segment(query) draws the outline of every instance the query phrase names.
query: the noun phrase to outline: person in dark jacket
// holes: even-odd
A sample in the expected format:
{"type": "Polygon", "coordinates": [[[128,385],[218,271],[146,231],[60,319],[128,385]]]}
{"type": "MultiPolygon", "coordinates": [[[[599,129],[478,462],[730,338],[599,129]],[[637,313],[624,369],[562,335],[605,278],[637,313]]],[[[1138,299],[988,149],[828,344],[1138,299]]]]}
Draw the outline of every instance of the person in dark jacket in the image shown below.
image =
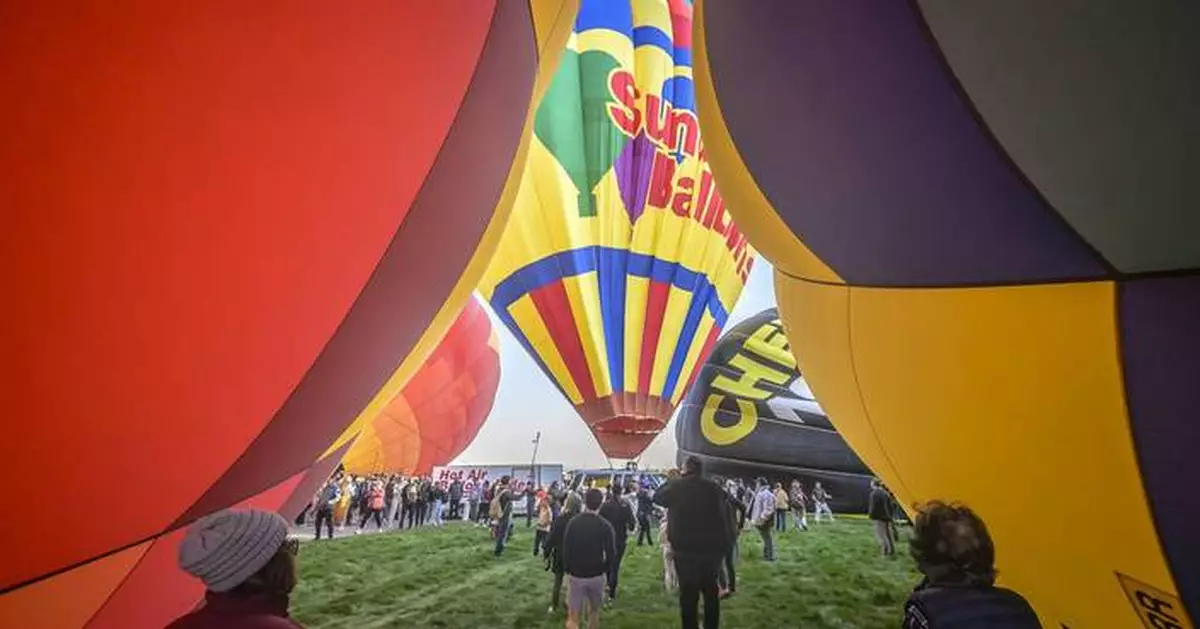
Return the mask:
{"type": "Polygon", "coordinates": [[[608,595],[610,599],[615,599],[618,585],[620,565],[627,546],[628,533],[634,530],[635,517],[631,508],[627,502],[622,499],[623,490],[619,484],[614,484],[611,488],[607,498],[599,508],[599,515],[611,525],[615,533],[615,554],[611,563],[611,571],[608,577],[608,595]]]}
{"type": "Polygon", "coordinates": [[[341,491],[335,479],[329,479],[316,494],[313,501],[316,507],[315,528],[315,540],[321,540],[321,528],[323,523],[327,525],[328,539],[332,540],[334,533],[333,516],[335,507],[341,498],[341,491]]]}
{"type": "Polygon", "coordinates": [[[612,573],[616,558],[615,535],[612,525],[597,513],[604,499],[602,492],[596,489],[590,489],[585,496],[585,511],[572,519],[564,532],[562,550],[564,571],[571,577],[568,587],[568,627],[579,627],[580,617],[584,612],[588,612],[588,629],[598,629],[606,576],[612,573]]]}
{"type": "Polygon", "coordinates": [[[651,535],[651,515],[654,509],[653,498],[648,486],[644,484],[638,489],[637,496],[637,515],[638,535],[637,542],[638,546],[643,546],[643,540],[652,547],[654,546],[654,541],[651,535]]]}
{"type": "Polygon", "coordinates": [[[178,555],[180,568],[203,582],[206,587],[205,601],[201,607],[172,622],[166,629],[304,629],[301,625],[290,618],[288,612],[289,596],[297,581],[294,558],[298,545],[287,537],[288,523],[276,513],[258,510],[224,510],[200,519],[189,528],[180,546],[178,555]]]}
{"type": "Polygon", "coordinates": [[[461,503],[464,495],[463,488],[463,484],[460,480],[456,479],[450,483],[448,491],[449,509],[449,515],[448,516],[451,521],[459,520],[462,518],[461,509],[461,503]]]}
{"type": "Polygon", "coordinates": [[[521,494],[524,496],[526,507],[526,522],[527,528],[531,528],[533,520],[536,516],[536,490],[533,479],[529,478],[521,494]]]}
{"type": "Polygon", "coordinates": [[[582,503],[579,495],[572,492],[566,496],[564,505],[559,515],[554,518],[549,536],[546,543],[546,553],[547,567],[554,576],[549,613],[555,612],[558,606],[565,572],[562,560],[562,547],[565,531],[572,518],[580,512],[582,503]]]}
{"type": "Polygon", "coordinates": [[[884,557],[894,557],[895,550],[891,531],[892,517],[890,496],[878,479],[871,480],[868,515],[873,525],[876,538],[880,545],[884,557]]]}
{"type": "Polygon", "coordinates": [[[493,487],[495,498],[498,502],[499,511],[496,515],[494,534],[496,541],[493,555],[498,558],[502,555],[506,543],[512,532],[513,525],[512,520],[512,503],[513,497],[509,487],[510,480],[509,476],[503,476],[493,487]]]}
{"type": "Polygon", "coordinates": [[[924,578],[911,595],[905,605],[904,629],[1042,629],[1038,617],[1026,600],[1016,592],[995,586],[994,545],[982,520],[970,509],[963,504],[934,501],[919,507],[911,542],[911,554],[924,578]]]}
{"type": "Polygon", "coordinates": [[[745,505],[726,489],[725,494],[727,511],[726,515],[730,541],[724,554],[722,569],[719,574],[718,583],[718,590],[720,598],[726,598],[736,592],[736,576],[735,563],[738,558],[738,540],[741,530],[741,523],[745,518],[745,505]]]}
{"type": "Polygon", "coordinates": [[[722,560],[732,540],[727,516],[726,491],[714,482],[703,477],[702,463],[697,457],[689,456],[685,461],[683,474],[680,478],[669,481],[655,492],[654,502],[667,509],[668,527],[679,580],[680,613],[683,629],[698,629],[697,603],[702,594],[704,602],[704,625],[706,629],[716,629],[719,625],[720,603],[717,580],[722,560]]]}

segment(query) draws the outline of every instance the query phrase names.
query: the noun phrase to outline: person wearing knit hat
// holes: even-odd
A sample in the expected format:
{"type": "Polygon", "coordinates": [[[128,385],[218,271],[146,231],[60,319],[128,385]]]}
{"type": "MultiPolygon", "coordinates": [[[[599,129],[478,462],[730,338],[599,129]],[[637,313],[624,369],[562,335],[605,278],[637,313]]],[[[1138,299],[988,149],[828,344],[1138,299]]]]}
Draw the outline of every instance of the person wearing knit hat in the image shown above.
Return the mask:
{"type": "Polygon", "coordinates": [[[168,629],[304,629],[288,616],[288,598],[296,583],[295,555],[298,548],[297,540],[289,540],[287,522],[277,513],[254,509],[235,510],[230,508],[201,518],[190,527],[179,547],[178,560],[181,569],[204,583],[207,589],[204,605],[169,625],[168,629]]]}

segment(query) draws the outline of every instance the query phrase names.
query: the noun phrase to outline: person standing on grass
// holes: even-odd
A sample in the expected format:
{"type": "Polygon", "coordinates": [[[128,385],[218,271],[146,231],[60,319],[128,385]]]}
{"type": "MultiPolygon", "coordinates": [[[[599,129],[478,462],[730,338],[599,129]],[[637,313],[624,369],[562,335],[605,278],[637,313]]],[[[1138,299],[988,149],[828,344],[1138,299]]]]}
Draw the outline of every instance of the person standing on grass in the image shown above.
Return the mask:
{"type": "Polygon", "coordinates": [[[615,599],[618,585],[620,565],[627,546],[628,533],[634,530],[635,517],[629,503],[622,499],[623,491],[621,484],[613,484],[607,497],[599,508],[599,515],[603,518],[612,526],[615,536],[615,552],[610,563],[611,572],[608,576],[608,595],[610,599],[615,599]]]}
{"type": "Polygon", "coordinates": [[[489,507],[489,515],[495,522],[494,532],[496,541],[494,551],[494,556],[499,558],[502,554],[513,526],[512,519],[512,504],[513,496],[509,489],[510,478],[503,475],[493,488],[494,496],[489,507]]]}
{"type": "Polygon", "coordinates": [[[740,523],[745,520],[745,507],[734,495],[726,491],[725,495],[726,505],[726,520],[730,542],[724,554],[723,561],[718,577],[718,593],[720,598],[724,599],[736,593],[736,575],[735,564],[739,556],[738,540],[741,530],[740,523]]]}
{"type": "Polygon", "coordinates": [[[287,522],[276,513],[258,510],[224,510],[200,519],[187,530],[178,550],[178,562],[181,569],[202,582],[206,589],[204,604],[169,624],[166,629],[304,629],[288,616],[289,597],[297,582],[295,559],[299,546],[296,540],[287,538],[287,522]]]}
{"type": "Polygon", "coordinates": [[[835,518],[828,504],[832,497],[822,486],[819,481],[814,483],[812,494],[811,493],[814,504],[814,522],[820,523],[822,514],[828,515],[829,522],[834,522],[835,518]]]}
{"type": "Polygon", "coordinates": [[[893,518],[890,504],[891,500],[890,496],[878,479],[872,479],[871,484],[868,517],[872,522],[876,538],[880,545],[881,550],[884,557],[893,557],[895,552],[891,529],[892,520],[893,518]]]}
{"type": "Polygon", "coordinates": [[[582,501],[578,494],[571,492],[565,497],[563,508],[560,514],[554,518],[546,545],[547,568],[552,572],[554,578],[551,596],[551,603],[547,613],[554,613],[558,608],[565,570],[562,561],[562,548],[565,531],[572,518],[581,511],[582,501]]]}
{"type": "Polygon", "coordinates": [[[527,482],[522,493],[525,499],[526,507],[526,525],[529,529],[536,514],[536,491],[533,478],[531,476],[527,482]]]}
{"type": "Polygon", "coordinates": [[[533,549],[533,555],[536,556],[541,552],[548,557],[548,551],[546,546],[553,522],[553,517],[550,506],[550,500],[547,492],[540,492],[538,499],[536,508],[537,512],[537,518],[533,549]]]}
{"type": "Polygon", "coordinates": [[[490,518],[489,513],[490,509],[490,505],[494,496],[494,489],[490,481],[485,480],[480,484],[481,490],[477,524],[481,526],[486,526],[490,525],[490,518]]]}
{"type": "Polygon", "coordinates": [[[789,497],[787,493],[783,488],[782,483],[776,482],[773,489],[773,494],[775,498],[775,530],[779,533],[786,533],[787,529],[787,516],[789,509],[789,497]]]}
{"type": "Polygon", "coordinates": [[[315,523],[315,540],[321,540],[321,523],[325,523],[327,527],[328,539],[332,540],[334,533],[334,511],[341,498],[341,490],[337,483],[334,479],[328,479],[314,498],[314,504],[316,508],[315,523]]]}
{"type": "Polygon", "coordinates": [[[637,519],[638,531],[637,546],[643,546],[643,540],[652,547],[654,546],[654,541],[651,535],[651,515],[654,509],[653,498],[649,489],[648,484],[642,484],[638,490],[637,495],[637,519]]]}
{"type": "Polygon", "coordinates": [[[774,562],[776,557],[772,534],[772,530],[775,519],[775,497],[766,478],[761,477],[757,480],[759,492],[755,495],[750,517],[752,522],[763,540],[763,557],[765,561],[774,562]]]}
{"type": "Polygon", "coordinates": [[[615,533],[610,523],[598,514],[604,499],[603,493],[596,489],[589,489],[585,497],[585,511],[571,519],[564,532],[562,552],[564,570],[571,578],[568,584],[568,619],[566,625],[567,629],[578,629],[582,617],[586,614],[588,629],[598,629],[607,575],[613,574],[616,561],[615,533]]]}
{"type": "Polygon", "coordinates": [[[696,456],[689,456],[685,461],[682,475],[667,482],[655,492],[654,502],[667,509],[668,528],[679,586],[680,617],[683,629],[699,629],[697,606],[702,595],[704,603],[704,629],[717,629],[720,619],[720,601],[717,582],[722,560],[731,543],[725,491],[716,483],[704,477],[702,462],[696,456]]]}
{"type": "Polygon", "coordinates": [[[799,479],[793,479],[790,486],[789,495],[790,505],[797,530],[807,531],[806,497],[799,479]]]}
{"type": "Polygon", "coordinates": [[[902,629],[935,629],[945,627],[960,629],[1041,629],[1040,621],[1028,602],[1017,592],[996,586],[995,549],[985,524],[971,509],[962,504],[933,501],[919,507],[910,544],[912,556],[924,578],[906,601],[902,629]]]}
{"type": "Polygon", "coordinates": [[[468,504],[467,520],[473,524],[477,524],[479,517],[478,509],[482,496],[482,484],[476,480],[466,492],[468,504]]]}
{"type": "Polygon", "coordinates": [[[451,521],[462,519],[461,508],[461,503],[464,497],[463,484],[460,480],[456,478],[450,484],[448,490],[448,500],[449,504],[448,511],[448,516],[451,521]]]}

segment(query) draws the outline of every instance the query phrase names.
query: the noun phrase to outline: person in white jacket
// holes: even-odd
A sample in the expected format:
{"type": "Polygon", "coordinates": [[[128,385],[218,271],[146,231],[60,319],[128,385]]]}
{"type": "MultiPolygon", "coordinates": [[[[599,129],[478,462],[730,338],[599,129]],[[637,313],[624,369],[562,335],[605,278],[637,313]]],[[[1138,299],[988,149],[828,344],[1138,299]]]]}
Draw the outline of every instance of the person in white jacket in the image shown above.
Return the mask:
{"type": "Polygon", "coordinates": [[[772,531],[775,521],[776,499],[766,478],[761,477],[757,479],[758,488],[753,503],[751,514],[751,521],[763,539],[763,557],[765,561],[775,561],[776,557],[772,535],[772,531]]]}

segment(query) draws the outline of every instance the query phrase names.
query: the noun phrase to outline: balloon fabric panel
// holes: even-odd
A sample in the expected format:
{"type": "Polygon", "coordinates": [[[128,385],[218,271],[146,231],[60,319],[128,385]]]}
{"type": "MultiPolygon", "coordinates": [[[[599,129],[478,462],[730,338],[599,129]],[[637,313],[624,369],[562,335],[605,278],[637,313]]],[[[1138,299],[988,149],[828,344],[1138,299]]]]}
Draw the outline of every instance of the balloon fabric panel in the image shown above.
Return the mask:
{"type": "Polygon", "coordinates": [[[1200,77],[1194,70],[1200,36],[1194,7],[1177,4],[1115,6],[1024,2],[973,5],[935,0],[883,5],[853,2],[810,4],[768,0],[760,3],[697,2],[697,92],[712,165],[738,223],[774,264],[782,318],[805,373],[840,432],[906,503],[936,498],[965,500],[984,516],[996,541],[1001,580],[1030,598],[1046,626],[1190,626],[1200,605],[1200,567],[1193,528],[1197,504],[1189,479],[1200,476],[1196,405],[1200,249],[1195,238],[1197,186],[1186,167],[1200,142],[1194,110],[1200,97],[1200,77]],[[1047,521],[1090,524],[1066,530],[1045,527],[1047,521]],[[1097,503],[1111,516],[1094,518],[1097,503]]]}
{"type": "MultiPolygon", "coordinates": [[[[18,34],[3,41],[2,65],[17,95],[0,106],[15,131],[0,150],[5,177],[2,205],[18,209],[5,215],[4,278],[13,306],[3,312],[6,347],[12,348],[1,399],[12,412],[35,418],[0,443],[0,469],[12,476],[34,470],[54,486],[72,487],[65,507],[60,492],[33,492],[26,499],[28,509],[108,513],[80,534],[49,539],[11,519],[0,521],[0,614],[63,582],[81,578],[81,606],[50,623],[76,626],[122,565],[114,562],[213,511],[240,503],[297,476],[310,497],[356,434],[337,436],[410,353],[424,357],[468,295],[498,237],[523,166],[529,132],[539,51],[551,67],[567,37],[572,1],[535,0],[539,30],[534,33],[529,4],[479,2],[329,13],[302,7],[268,12],[223,2],[197,7],[140,2],[119,17],[86,13],[65,21],[42,5],[28,4],[6,15],[18,34]],[[116,491],[113,484],[132,482],[144,491],[116,491]]],[[[164,618],[187,610],[163,604],[164,618]]],[[[295,495],[280,508],[302,508],[295,495]]]]}
{"type": "Polygon", "coordinates": [[[499,383],[500,369],[498,347],[488,314],[477,300],[471,299],[432,354],[407,384],[363,432],[344,460],[345,469],[353,474],[386,473],[425,474],[434,466],[448,463],[462,451],[475,436],[490,412],[499,383]]]}
{"type": "Polygon", "coordinates": [[[708,168],[696,118],[691,73],[691,5],[683,1],[641,0],[614,2],[584,0],[560,67],[535,115],[533,143],[512,218],[480,287],[500,319],[584,418],[608,456],[635,458],[666,424],[735,303],[753,263],[754,251],[729,218],[708,168]]]}

